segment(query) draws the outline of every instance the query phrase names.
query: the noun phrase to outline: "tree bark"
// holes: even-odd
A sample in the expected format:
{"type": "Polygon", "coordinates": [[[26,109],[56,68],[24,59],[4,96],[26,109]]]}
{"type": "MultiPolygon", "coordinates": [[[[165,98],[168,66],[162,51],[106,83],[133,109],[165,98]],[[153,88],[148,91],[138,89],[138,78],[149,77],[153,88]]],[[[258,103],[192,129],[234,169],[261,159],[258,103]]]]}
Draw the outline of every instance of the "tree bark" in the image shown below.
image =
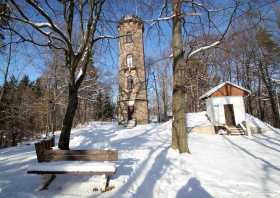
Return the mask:
{"type": "Polygon", "coordinates": [[[99,36],[95,37],[97,30],[98,23],[105,0],[93,1],[95,0],[87,1],[77,1],[72,0],[68,1],[62,1],[59,9],[63,14],[63,19],[59,20],[54,16],[48,14],[48,11],[41,8],[39,3],[35,1],[26,1],[25,5],[20,5],[14,0],[9,0],[15,9],[16,17],[12,18],[16,21],[22,24],[30,26],[34,32],[46,39],[47,43],[39,43],[35,40],[28,37],[28,40],[16,30],[13,30],[21,37],[25,40],[35,45],[53,48],[63,50],[65,54],[65,65],[68,69],[70,73],[68,78],[69,86],[68,104],[62,126],[63,125],[58,145],[60,149],[69,149],[69,142],[71,129],[78,103],[78,90],[85,76],[92,50],[93,44],[99,40],[107,38],[106,36],[99,36]],[[39,18],[48,23],[48,28],[54,34],[50,34],[42,30],[43,29],[42,25],[38,25],[38,23],[34,22],[32,17],[26,12],[26,8],[30,8],[37,13],[39,18]],[[79,36],[72,40],[74,33],[73,28],[80,24],[81,30],[79,36]],[[74,18],[79,15],[81,16],[79,22],[75,23],[73,21],[77,18],[74,18]],[[78,68],[82,71],[81,75],[76,77],[75,77],[78,68]],[[58,22],[66,28],[61,29],[55,24],[58,22]],[[84,5],[86,9],[83,9],[84,5]],[[53,42],[54,40],[59,42],[53,42]]]}
{"type": "Polygon", "coordinates": [[[264,110],[261,100],[261,93],[262,89],[261,91],[262,83],[261,78],[262,77],[258,76],[258,90],[257,99],[258,103],[257,101],[258,107],[258,117],[262,120],[264,120],[264,110]]]}
{"type": "Polygon", "coordinates": [[[2,99],[5,93],[6,87],[8,76],[11,59],[12,51],[12,34],[10,31],[10,40],[8,53],[8,57],[7,64],[5,69],[4,74],[3,86],[0,93],[0,104],[2,101],[2,99]]]}
{"type": "Polygon", "coordinates": [[[69,85],[69,90],[68,103],[65,116],[64,117],[62,130],[61,131],[61,135],[60,135],[58,147],[62,150],[69,150],[69,145],[71,129],[72,127],[73,121],[78,104],[78,88],[70,84],[69,85]]]}
{"type": "Polygon", "coordinates": [[[274,97],[275,97],[275,94],[273,90],[273,86],[271,80],[271,79],[268,73],[268,69],[266,65],[263,65],[262,61],[261,63],[260,61],[259,66],[260,71],[262,78],[262,79],[266,88],[268,92],[270,104],[271,104],[272,110],[274,116],[273,117],[273,123],[274,127],[279,128],[280,128],[280,118],[277,106],[277,104],[274,97]]]}
{"type": "Polygon", "coordinates": [[[173,41],[172,45],[173,49],[173,86],[172,109],[173,114],[172,131],[172,149],[178,149],[180,153],[190,152],[187,145],[186,121],[185,117],[185,113],[184,80],[184,71],[185,67],[184,56],[182,41],[181,18],[180,19],[181,9],[181,4],[180,0],[173,0],[173,10],[174,16],[172,20],[173,22],[173,35],[172,33],[173,41]]]}
{"type": "MultiPolygon", "coordinates": [[[[245,79],[246,88],[249,90],[251,90],[251,80],[252,82],[250,75],[251,77],[250,70],[251,72],[249,65],[250,67],[249,63],[246,63],[245,65],[245,69],[246,73],[245,77],[244,81],[245,79]]],[[[250,94],[247,98],[247,112],[251,114],[251,115],[255,115],[254,114],[252,103],[252,98],[250,94]]]]}
{"type": "Polygon", "coordinates": [[[164,121],[166,121],[168,116],[167,117],[168,107],[168,100],[167,91],[166,80],[166,76],[164,76],[164,78],[162,82],[162,88],[163,86],[162,90],[162,94],[163,106],[163,111],[164,121]]]}
{"type": "Polygon", "coordinates": [[[157,80],[155,76],[154,72],[152,73],[154,80],[154,85],[156,94],[157,108],[157,119],[159,123],[161,121],[160,112],[161,114],[160,110],[159,97],[157,84],[157,80]]]}

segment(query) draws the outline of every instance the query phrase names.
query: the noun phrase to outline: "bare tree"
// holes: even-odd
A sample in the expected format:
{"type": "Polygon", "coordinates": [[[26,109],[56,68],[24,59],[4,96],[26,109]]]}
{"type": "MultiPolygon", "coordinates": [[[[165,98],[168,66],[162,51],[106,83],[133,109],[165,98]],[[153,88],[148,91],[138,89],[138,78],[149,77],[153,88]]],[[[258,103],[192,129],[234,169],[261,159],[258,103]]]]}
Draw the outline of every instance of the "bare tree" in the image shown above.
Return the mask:
{"type": "MultiPolygon", "coordinates": [[[[201,15],[200,11],[206,11],[208,18],[209,23],[212,24],[213,22],[210,16],[210,12],[217,12],[220,10],[213,10],[208,8],[206,2],[202,1],[202,3],[197,1],[181,0],[173,0],[172,2],[173,10],[172,15],[163,17],[161,16],[163,12],[160,13],[160,17],[153,22],[164,20],[168,20],[172,19],[172,38],[173,60],[173,87],[172,110],[173,114],[172,133],[172,148],[178,149],[180,153],[186,152],[190,153],[187,142],[186,123],[185,115],[184,82],[184,78],[185,66],[188,61],[195,55],[206,50],[216,47],[222,43],[229,28],[237,9],[239,5],[239,1],[235,1],[232,12],[229,17],[228,22],[224,31],[222,32],[218,30],[219,33],[221,33],[219,37],[212,42],[205,44],[200,44],[200,47],[188,46],[185,50],[183,43],[183,37],[182,30],[184,27],[185,22],[184,17],[191,16],[199,16],[201,15]],[[182,4],[189,4],[194,12],[183,11],[183,7],[182,4]]],[[[166,0],[162,10],[166,10],[167,4],[166,0]]],[[[186,30],[186,33],[190,32],[186,30]]],[[[200,21],[202,20],[200,17],[200,21]]]]}
{"type": "Polygon", "coordinates": [[[173,56],[173,86],[172,109],[173,114],[172,131],[172,149],[179,149],[179,152],[182,153],[186,152],[190,153],[187,143],[186,128],[185,110],[184,89],[184,70],[185,64],[183,47],[182,34],[182,26],[180,17],[181,15],[181,0],[173,0],[173,14],[174,16],[172,20],[173,24],[172,32],[173,44],[172,42],[173,56]]]}
{"type": "Polygon", "coordinates": [[[70,134],[73,121],[78,104],[78,90],[84,78],[91,55],[91,50],[95,42],[103,37],[97,37],[97,26],[103,6],[105,0],[95,1],[96,0],[82,1],[76,1],[72,0],[66,1],[57,1],[59,10],[52,8],[53,3],[43,3],[39,1],[27,0],[25,2],[10,0],[10,5],[13,9],[13,12],[10,17],[13,20],[28,28],[25,33],[15,28],[11,29],[18,36],[21,41],[27,41],[37,45],[58,49],[63,51],[65,60],[65,67],[69,70],[68,83],[68,102],[59,141],[59,149],[69,149],[70,134]],[[45,42],[37,39],[30,32],[31,30],[44,38],[45,42]],[[38,22],[35,18],[27,14],[35,12],[42,21],[38,22]],[[79,35],[75,35],[73,30],[79,26],[79,35]],[[62,15],[63,17],[58,17],[62,15]]]}

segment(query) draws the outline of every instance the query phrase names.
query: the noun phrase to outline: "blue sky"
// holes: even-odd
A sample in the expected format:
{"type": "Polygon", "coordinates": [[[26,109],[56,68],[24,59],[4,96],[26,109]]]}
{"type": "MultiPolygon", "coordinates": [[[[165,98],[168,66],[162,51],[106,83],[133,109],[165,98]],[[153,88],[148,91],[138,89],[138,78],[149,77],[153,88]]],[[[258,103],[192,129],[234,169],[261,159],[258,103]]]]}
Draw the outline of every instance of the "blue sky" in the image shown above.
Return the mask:
{"type": "MultiPolygon", "coordinates": [[[[117,35],[117,23],[123,15],[138,15],[145,21],[155,18],[159,15],[160,9],[162,5],[161,0],[155,0],[151,1],[147,0],[109,0],[107,4],[104,7],[104,13],[106,13],[102,18],[102,25],[105,30],[106,34],[117,35]],[[105,18],[107,22],[103,22],[105,18]]],[[[24,74],[28,74],[31,80],[34,80],[40,76],[46,67],[49,58],[46,53],[47,50],[43,48],[33,46],[30,44],[20,44],[22,45],[13,46],[13,59],[12,59],[10,75],[13,73],[17,78],[24,74]]],[[[157,26],[155,25],[151,27],[149,23],[145,22],[144,45],[146,58],[151,57],[156,58],[161,56],[166,51],[170,49],[171,43],[171,26],[170,22],[160,22],[160,32],[157,31],[157,26]],[[160,36],[157,34],[160,33],[160,36]]],[[[116,75],[118,70],[118,40],[112,40],[108,43],[104,42],[102,46],[106,46],[107,43],[110,50],[102,51],[102,56],[95,57],[95,64],[103,70],[107,70],[116,75]]],[[[224,28],[227,20],[227,16],[223,15],[218,15],[214,18],[220,23],[217,23],[221,30],[224,28]]],[[[219,7],[230,6],[230,0],[218,0],[214,1],[216,5],[210,4],[214,7],[219,7]]],[[[29,10],[26,12],[39,22],[41,19],[37,17],[36,13],[29,10]]],[[[5,63],[5,59],[2,55],[0,58],[1,63],[5,63]]],[[[188,17],[187,21],[193,21],[195,18],[188,17]]],[[[0,84],[3,77],[0,72],[0,84]]],[[[192,30],[190,27],[187,27],[188,32],[192,30]]],[[[204,12],[202,18],[206,16],[204,12]]],[[[3,64],[1,64],[1,68],[3,68],[3,64]]]]}
{"type": "MultiPolygon", "coordinates": [[[[12,55],[13,56],[10,67],[11,69],[9,73],[14,75],[19,78],[25,74],[29,75],[30,79],[34,80],[40,76],[44,70],[48,61],[48,58],[46,58],[46,49],[39,47],[34,46],[31,44],[27,43],[13,46],[12,55]]],[[[106,15],[106,19],[111,18],[115,21],[107,24],[113,29],[113,32],[108,30],[108,34],[117,35],[117,22],[122,16],[130,14],[138,15],[142,18],[149,19],[153,17],[153,13],[146,17],[141,7],[141,1],[136,0],[132,0],[122,1],[123,0],[115,1],[114,0],[110,2],[119,2],[115,4],[113,3],[105,5],[105,10],[110,10],[110,14],[106,15]]],[[[154,30],[149,31],[149,36],[145,33],[144,38],[145,54],[149,56],[158,56],[164,49],[168,48],[170,41],[170,31],[164,26],[164,31],[167,36],[159,42],[155,42],[155,36],[154,30]]],[[[109,41],[110,51],[105,51],[106,54],[99,58],[95,61],[97,66],[103,69],[110,69],[110,72],[117,73],[118,67],[118,39],[109,41]]],[[[7,58],[4,56],[0,56],[1,66],[1,71],[5,67],[7,58]]],[[[38,19],[36,13],[28,10],[28,14],[33,16],[35,20],[39,21],[42,19],[38,19]]],[[[2,82],[3,78],[2,72],[0,75],[0,83],[2,82]]],[[[149,25],[145,23],[145,30],[148,30],[149,25]]]]}

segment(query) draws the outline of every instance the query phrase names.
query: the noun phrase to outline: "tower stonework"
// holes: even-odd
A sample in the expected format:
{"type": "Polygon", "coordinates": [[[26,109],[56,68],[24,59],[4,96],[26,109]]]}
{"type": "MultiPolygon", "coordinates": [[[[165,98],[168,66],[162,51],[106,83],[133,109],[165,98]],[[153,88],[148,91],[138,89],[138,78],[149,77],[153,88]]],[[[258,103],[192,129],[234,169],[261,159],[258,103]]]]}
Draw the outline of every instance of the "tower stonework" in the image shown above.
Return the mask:
{"type": "Polygon", "coordinates": [[[144,25],[141,19],[137,17],[133,16],[126,16],[119,22],[118,29],[120,37],[119,42],[119,86],[118,109],[118,117],[119,123],[126,124],[130,122],[134,122],[140,124],[148,123],[148,107],[147,94],[145,74],[144,59],[144,52],[143,39],[144,25]]]}

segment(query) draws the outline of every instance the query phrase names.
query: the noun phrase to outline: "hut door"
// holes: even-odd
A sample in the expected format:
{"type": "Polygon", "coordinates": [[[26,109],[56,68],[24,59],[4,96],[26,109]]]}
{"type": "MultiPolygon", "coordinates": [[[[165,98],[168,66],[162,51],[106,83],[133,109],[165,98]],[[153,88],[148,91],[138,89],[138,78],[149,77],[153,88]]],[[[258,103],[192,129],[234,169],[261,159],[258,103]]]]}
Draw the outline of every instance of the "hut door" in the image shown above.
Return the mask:
{"type": "Polygon", "coordinates": [[[237,125],[235,123],[235,118],[234,113],[233,104],[227,104],[225,105],[224,106],[224,111],[226,124],[229,126],[233,126],[237,125]]]}

